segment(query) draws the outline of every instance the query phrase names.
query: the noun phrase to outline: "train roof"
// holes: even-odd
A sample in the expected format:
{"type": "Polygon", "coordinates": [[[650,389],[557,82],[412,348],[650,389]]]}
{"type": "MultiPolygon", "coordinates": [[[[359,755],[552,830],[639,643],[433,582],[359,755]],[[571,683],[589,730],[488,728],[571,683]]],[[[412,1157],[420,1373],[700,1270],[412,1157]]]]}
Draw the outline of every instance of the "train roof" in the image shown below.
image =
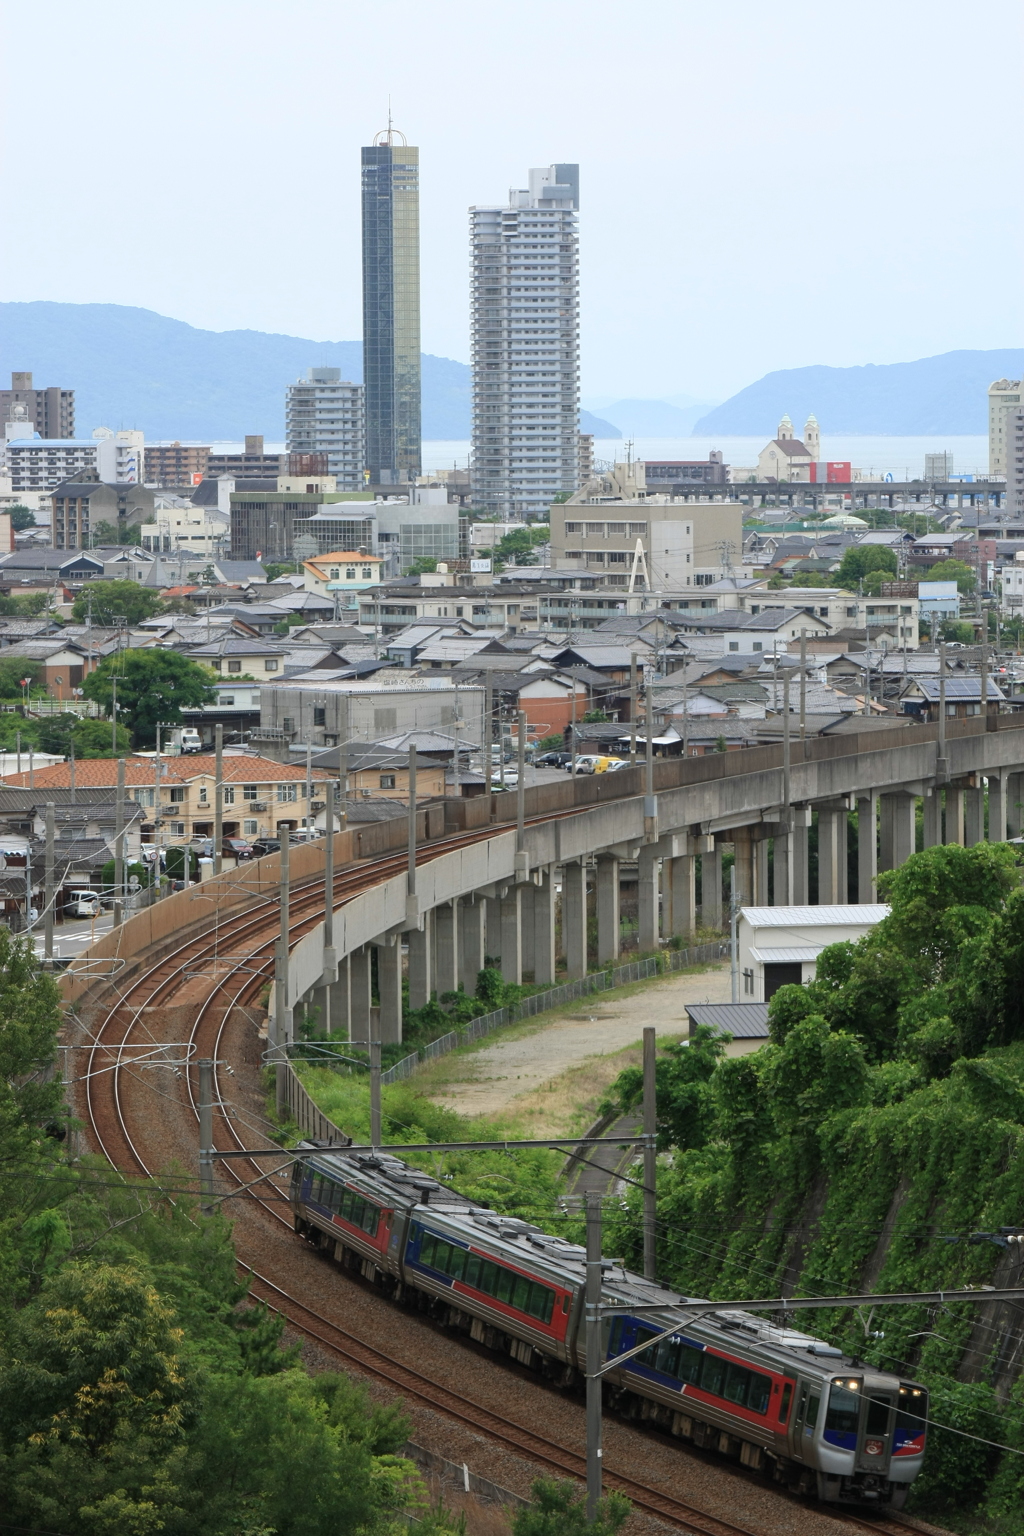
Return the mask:
{"type": "MultiPolygon", "coordinates": [[[[460,1228],[463,1239],[484,1238],[512,1260],[556,1270],[567,1284],[581,1287],[585,1280],[586,1248],[549,1233],[522,1218],[505,1215],[459,1194],[457,1190],[388,1152],[321,1150],[312,1142],[299,1143],[312,1154],[311,1160],[347,1177],[362,1177],[378,1188],[385,1184],[395,1199],[414,1202],[421,1216],[439,1218],[460,1228]]],[[[841,1350],[816,1337],[759,1315],[709,1301],[710,1312],[698,1317],[674,1314],[674,1305],[706,1299],[685,1295],[626,1269],[621,1260],[602,1259],[605,1302],[621,1306],[626,1313],[632,1308],[658,1306],[660,1312],[643,1314],[658,1333],[678,1323],[679,1332],[708,1331],[721,1336],[714,1341],[725,1349],[738,1347],[782,1355],[782,1362],[808,1369],[816,1365],[825,1372],[864,1368],[841,1350]]]]}

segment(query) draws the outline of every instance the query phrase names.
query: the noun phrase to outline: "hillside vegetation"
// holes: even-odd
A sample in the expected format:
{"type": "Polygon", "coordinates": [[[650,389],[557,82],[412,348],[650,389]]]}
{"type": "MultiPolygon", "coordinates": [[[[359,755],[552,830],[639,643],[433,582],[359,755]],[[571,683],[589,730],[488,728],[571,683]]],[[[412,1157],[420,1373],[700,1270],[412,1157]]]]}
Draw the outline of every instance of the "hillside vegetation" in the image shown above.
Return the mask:
{"type": "MultiPolygon", "coordinates": [[[[659,1137],[665,1154],[659,1174],[659,1274],[690,1294],[736,1299],[782,1293],[819,1295],[1021,1284],[1021,1248],[1007,1244],[999,1229],[1024,1230],[1024,892],[1013,847],[987,845],[928,849],[879,881],[892,914],[860,943],[835,945],[819,959],[815,983],[780,989],[770,1007],[771,1042],[756,1054],[730,1059],[708,1031],[660,1056],[657,1067],[659,1137]]],[[[918,1509],[933,1509],[961,1528],[1024,1532],[1024,1394],[1021,1307],[962,1305],[814,1313],[812,1329],[874,1364],[922,1378],[932,1390],[934,1420],[962,1433],[933,1431],[925,1471],[912,1496],[918,1509]]],[[[605,1246],[637,1262],[643,1248],[635,1199],[605,1246]]],[[[615,1100],[626,1109],[639,1099],[639,1074],[633,1069],[618,1080],[615,1100]]]]}

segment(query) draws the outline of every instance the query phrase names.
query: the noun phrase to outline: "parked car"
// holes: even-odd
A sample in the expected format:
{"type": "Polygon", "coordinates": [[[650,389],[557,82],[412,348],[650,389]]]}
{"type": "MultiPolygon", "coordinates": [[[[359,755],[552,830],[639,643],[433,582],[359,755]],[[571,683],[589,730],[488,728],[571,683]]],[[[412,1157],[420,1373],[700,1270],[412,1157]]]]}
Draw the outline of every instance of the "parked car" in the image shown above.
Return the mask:
{"type": "Polygon", "coordinates": [[[275,838],[262,838],[256,840],[251,846],[253,857],[259,858],[271,854],[280,852],[281,846],[280,840],[275,838]]]}
{"type": "Polygon", "coordinates": [[[571,753],[559,750],[553,750],[538,755],[534,760],[534,765],[538,767],[547,767],[564,768],[571,759],[571,753]]]}
{"type": "Polygon", "coordinates": [[[629,765],[618,758],[604,755],[600,755],[595,759],[593,772],[598,773],[602,773],[629,765]]]}
{"type": "MultiPolygon", "coordinates": [[[[595,766],[597,759],[596,755],[590,754],[582,754],[577,757],[575,770],[577,774],[594,774],[595,766]]],[[[571,774],[573,770],[571,756],[565,766],[567,771],[571,774]]]]}
{"type": "Polygon", "coordinates": [[[609,772],[614,772],[629,768],[631,765],[629,759],[614,759],[608,761],[607,765],[604,771],[609,772]]]}
{"type": "Polygon", "coordinates": [[[235,857],[238,861],[254,858],[253,845],[241,839],[229,838],[224,838],[222,842],[222,854],[235,857]]]}
{"type": "Polygon", "coordinates": [[[77,918],[92,918],[100,915],[102,908],[100,898],[97,893],[83,891],[72,897],[64,906],[64,913],[66,917],[77,918]]]}

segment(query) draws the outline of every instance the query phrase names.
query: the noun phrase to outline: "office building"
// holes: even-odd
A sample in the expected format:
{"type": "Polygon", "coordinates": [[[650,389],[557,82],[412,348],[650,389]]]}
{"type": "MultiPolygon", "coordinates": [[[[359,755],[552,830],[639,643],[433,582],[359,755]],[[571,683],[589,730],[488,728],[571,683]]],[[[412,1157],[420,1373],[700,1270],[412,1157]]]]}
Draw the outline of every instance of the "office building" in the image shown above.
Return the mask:
{"type": "Polygon", "coordinates": [[[1020,410],[1022,381],[1003,378],[991,384],[988,391],[989,423],[989,475],[1005,475],[1007,471],[1007,418],[1020,410]]]}
{"type": "Polygon", "coordinates": [[[508,207],[474,207],[470,209],[473,400],[473,487],[475,504],[488,512],[519,519],[544,513],[557,493],[575,493],[579,483],[578,165],[561,164],[530,170],[528,189],[510,191],[508,207]]]}
{"type": "Polygon", "coordinates": [[[722,485],[729,481],[729,466],[724,464],[722,451],[713,450],[706,461],[645,461],[644,468],[648,488],[669,495],[692,494],[695,486],[704,485],[722,485]]]}
{"type": "Polygon", "coordinates": [[[376,513],[381,504],[366,495],[338,491],[317,486],[315,482],[296,482],[282,475],[267,488],[242,486],[229,494],[231,559],[241,560],[287,561],[342,549],[376,555],[376,513]],[[310,542],[296,548],[295,541],[303,538],[310,542]]]}
{"type": "Polygon", "coordinates": [[[926,481],[948,482],[952,477],[954,470],[954,455],[950,450],[937,453],[925,453],[924,476],[926,481]]]}
{"type": "Polygon", "coordinates": [[[198,484],[206,476],[211,450],[210,446],[190,443],[184,444],[176,440],[172,442],[149,443],[145,448],[145,477],[146,483],[163,487],[184,487],[198,484]]]}
{"type": "Polygon", "coordinates": [[[5,422],[12,419],[12,407],[20,406],[24,407],[24,419],[30,423],[30,433],[38,433],[42,439],[73,438],[75,427],[75,391],[54,387],[34,389],[32,372],[12,372],[10,390],[0,390],[0,420],[5,422]]]}
{"type": "Polygon", "coordinates": [[[390,127],[361,150],[363,297],[363,350],[366,462],[369,483],[383,486],[412,483],[421,471],[421,403],[418,149],[407,144],[403,135],[390,127]]]}
{"type": "Polygon", "coordinates": [[[289,456],[308,458],[314,455],[326,462],[326,472],[335,477],[339,489],[355,491],[363,486],[365,439],[363,405],[363,386],[342,380],[339,368],[308,368],[305,377],[288,387],[286,399],[286,437],[289,456]]]}
{"type": "Polygon", "coordinates": [[[205,476],[212,478],[222,477],[252,479],[257,478],[276,478],[277,474],[287,472],[287,456],[264,452],[264,439],[261,434],[245,435],[242,453],[231,451],[218,451],[216,444],[210,450],[205,476]]]}
{"type": "Polygon", "coordinates": [[[732,572],[741,562],[743,506],[739,502],[685,501],[649,491],[644,475],[643,463],[618,464],[565,502],[551,505],[551,567],[599,574],[604,585],[632,590],[667,591],[710,585],[732,572]]]}

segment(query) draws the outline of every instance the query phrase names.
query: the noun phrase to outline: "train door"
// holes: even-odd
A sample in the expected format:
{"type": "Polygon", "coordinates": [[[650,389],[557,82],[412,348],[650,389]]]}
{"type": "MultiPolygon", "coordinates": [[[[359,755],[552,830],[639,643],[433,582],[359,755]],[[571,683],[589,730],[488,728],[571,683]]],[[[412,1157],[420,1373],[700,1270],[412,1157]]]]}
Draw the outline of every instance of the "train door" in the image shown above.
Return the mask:
{"type": "Polygon", "coordinates": [[[891,1391],[873,1390],[865,1380],[860,1434],[858,1440],[856,1467],[858,1471],[888,1476],[892,1444],[893,1396],[891,1391]]]}
{"type": "Polygon", "coordinates": [[[821,1396],[820,1384],[802,1379],[797,1382],[796,1399],[796,1409],[793,1416],[790,1438],[791,1455],[797,1460],[813,1461],[813,1438],[820,1410],[821,1396]]]}

